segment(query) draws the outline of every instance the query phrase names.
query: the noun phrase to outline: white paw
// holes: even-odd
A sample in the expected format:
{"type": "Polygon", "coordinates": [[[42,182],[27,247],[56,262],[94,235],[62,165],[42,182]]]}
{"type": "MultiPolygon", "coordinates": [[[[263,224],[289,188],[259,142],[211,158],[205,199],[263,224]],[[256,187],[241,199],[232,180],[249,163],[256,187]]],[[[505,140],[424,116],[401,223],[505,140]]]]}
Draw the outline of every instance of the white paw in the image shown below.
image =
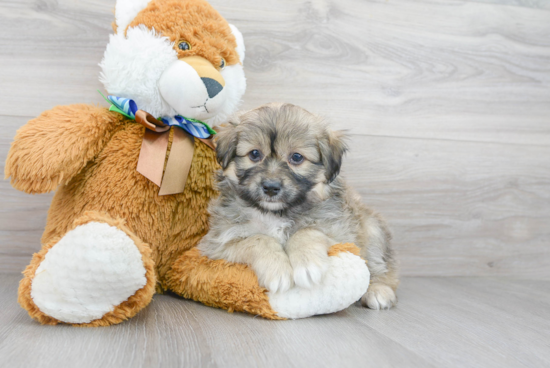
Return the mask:
{"type": "Polygon", "coordinates": [[[91,222],[71,230],[56,244],[51,248],[38,268],[32,281],[31,296],[34,302],[42,312],[61,321],[69,323],[87,323],[100,318],[133,295],[147,283],[141,254],[133,241],[125,232],[104,223],[91,222]]]}
{"type": "Polygon", "coordinates": [[[273,293],[288,291],[294,284],[292,277],[292,268],[288,259],[285,253],[281,252],[280,256],[263,259],[258,262],[252,267],[256,274],[257,275],[260,286],[264,287],[273,293]]]}
{"type": "Polygon", "coordinates": [[[367,293],[365,293],[361,299],[362,305],[375,310],[385,309],[389,309],[396,305],[397,299],[395,292],[388,286],[384,284],[376,283],[369,286],[367,293]]]}
{"type": "Polygon", "coordinates": [[[317,253],[308,253],[298,254],[294,253],[290,255],[291,264],[292,264],[294,272],[294,281],[298,287],[309,289],[316,285],[320,284],[329,266],[329,257],[325,251],[317,253]]]}

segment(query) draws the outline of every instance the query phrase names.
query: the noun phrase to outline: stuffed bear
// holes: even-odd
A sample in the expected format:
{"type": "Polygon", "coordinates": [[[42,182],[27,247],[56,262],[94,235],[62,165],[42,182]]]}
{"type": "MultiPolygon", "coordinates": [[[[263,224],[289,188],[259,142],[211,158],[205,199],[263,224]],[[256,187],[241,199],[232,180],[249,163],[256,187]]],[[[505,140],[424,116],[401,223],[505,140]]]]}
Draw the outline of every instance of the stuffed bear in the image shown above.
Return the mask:
{"type": "Polygon", "coordinates": [[[15,188],[30,193],[42,193],[57,190],[50,208],[40,251],[33,256],[19,287],[19,301],[32,317],[44,324],[66,323],[81,326],[104,326],[119,323],[135,315],[150,302],[154,293],[168,290],[211,306],[250,313],[272,319],[299,318],[342,310],[359,299],[368,289],[370,273],[355,244],[339,244],[330,248],[331,263],[322,283],[310,289],[295,288],[283,293],[272,293],[260,285],[249,266],[204,258],[195,246],[208,230],[208,202],[215,195],[214,172],[218,169],[212,137],[216,127],[234,113],[245,90],[243,39],[237,28],[229,24],[204,0],[117,0],[113,30],[102,61],[100,78],[109,94],[106,98],[110,108],[82,104],[56,107],[30,121],[18,131],[7,158],[5,173],[15,188]]]}
{"type": "Polygon", "coordinates": [[[102,62],[100,78],[110,96],[111,109],[83,104],[55,107],[29,122],[18,131],[7,158],[5,173],[15,188],[30,193],[44,193],[57,189],[50,208],[40,251],[34,255],[20,284],[19,301],[32,317],[45,324],[67,323],[89,326],[111,325],[132,317],[149,303],[155,291],[167,290],[169,269],[183,252],[195,246],[208,229],[207,207],[209,199],[214,195],[213,174],[217,166],[212,145],[208,138],[213,132],[211,128],[224,120],[235,111],[245,90],[243,63],[245,50],[241,33],[204,0],[117,0],[113,28],[102,62]]]}

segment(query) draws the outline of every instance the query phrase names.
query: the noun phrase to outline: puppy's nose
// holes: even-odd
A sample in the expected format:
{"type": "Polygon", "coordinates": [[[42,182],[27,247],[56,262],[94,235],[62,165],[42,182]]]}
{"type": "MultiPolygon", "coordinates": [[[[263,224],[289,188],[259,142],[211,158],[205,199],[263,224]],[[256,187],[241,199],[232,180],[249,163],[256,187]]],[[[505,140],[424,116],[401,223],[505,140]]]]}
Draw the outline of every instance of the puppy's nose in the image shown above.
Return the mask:
{"type": "Polygon", "coordinates": [[[212,98],[216,96],[223,88],[223,86],[217,81],[211,78],[202,77],[201,79],[206,87],[209,98],[212,98]]]}
{"type": "Polygon", "coordinates": [[[263,192],[268,195],[272,197],[276,195],[280,192],[281,188],[281,184],[279,181],[267,180],[262,183],[263,192]]]}

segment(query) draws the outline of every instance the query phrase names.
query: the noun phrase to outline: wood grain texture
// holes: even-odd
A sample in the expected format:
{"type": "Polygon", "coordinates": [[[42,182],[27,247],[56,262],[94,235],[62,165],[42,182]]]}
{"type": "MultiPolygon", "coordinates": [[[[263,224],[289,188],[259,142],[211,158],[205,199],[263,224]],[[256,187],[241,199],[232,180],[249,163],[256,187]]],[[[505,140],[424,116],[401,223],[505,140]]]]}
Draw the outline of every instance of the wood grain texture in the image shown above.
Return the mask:
{"type": "Polygon", "coordinates": [[[507,6],[524,7],[537,9],[541,9],[550,10],[550,3],[545,0],[462,0],[465,1],[470,1],[490,4],[497,5],[507,6]]]}
{"type": "MultiPolygon", "coordinates": [[[[387,216],[399,252],[404,275],[487,275],[550,279],[550,57],[550,12],[546,2],[537,0],[416,1],[394,0],[291,1],[211,0],[212,4],[243,32],[248,51],[245,63],[248,85],[242,108],[251,108],[270,101],[289,101],[325,116],[337,128],[349,130],[351,150],[343,172],[365,201],[387,216]]],[[[0,4],[0,78],[2,85],[0,92],[0,170],[17,128],[39,113],[58,104],[81,103],[104,103],[96,90],[101,88],[98,65],[109,37],[114,0],[89,1],[49,0],[3,0],[0,4]]],[[[30,196],[14,191],[5,180],[0,185],[0,272],[20,272],[37,249],[52,195],[30,196]]]]}
{"type": "Polygon", "coordinates": [[[16,303],[17,276],[4,275],[0,277],[0,366],[13,368],[26,367],[223,367],[353,367],[361,366],[384,367],[547,367],[550,363],[550,283],[541,281],[506,281],[484,278],[406,278],[401,286],[399,306],[391,311],[374,311],[362,308],[357,304],[340,313],[293,321],[269,321],[248,315],[227,312],[170,296],[156,296],[153,302],[133,319],[117,326],[89,329],[64,326],[42,326],[31,320],[16,303]]]}

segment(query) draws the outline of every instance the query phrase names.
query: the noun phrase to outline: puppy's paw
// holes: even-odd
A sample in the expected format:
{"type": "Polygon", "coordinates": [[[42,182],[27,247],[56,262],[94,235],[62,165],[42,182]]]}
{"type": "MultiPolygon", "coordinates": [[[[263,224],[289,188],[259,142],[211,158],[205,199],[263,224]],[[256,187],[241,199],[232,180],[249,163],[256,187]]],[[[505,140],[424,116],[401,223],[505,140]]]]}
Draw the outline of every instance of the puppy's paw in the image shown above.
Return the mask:
{"type": "Polygon", "coordinates": [[[287,256],[283,251],[280,255],[276,257],[262,260],[256,264],[253,268],[257,276],[260,286],[264,287],[274,293],[288,291],[294,284],[292,276],[292,267],[287,256]]]}
{"type": "Polygon", "coordinates": [[[371,309],[377,310],[384,309],[389,309],[396,305],[397,299],[395,292],[388,286],[384,284],[380,283],[375,283],[370,285],[367,292],[362,296],[361,301],[362,305],[371,309]]]}
{"type": "Polygon", "coordinates": [[[297,286],[304,288],[310,288],[318,284],[322,281],[323,276],[327,270],[329,265],[329,258],[325,251],[318,252],[305,252],[293,253],[289,256],[294,272],[294,281],[297,286]]]}

